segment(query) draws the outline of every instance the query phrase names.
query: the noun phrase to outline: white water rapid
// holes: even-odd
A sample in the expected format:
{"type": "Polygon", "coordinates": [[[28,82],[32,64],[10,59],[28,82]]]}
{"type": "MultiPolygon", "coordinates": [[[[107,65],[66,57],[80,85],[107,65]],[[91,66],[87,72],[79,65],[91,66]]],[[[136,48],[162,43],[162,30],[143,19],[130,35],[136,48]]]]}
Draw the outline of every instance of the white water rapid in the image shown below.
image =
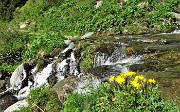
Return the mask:
{"type": "Polygon", "coordinates": [[[138,56],[134,54],[129,56],[127,55],[125,51],[127,47],[127,44],[121,43],[119,43],[118,47],[115,47],[113,53],[110,55],[106,53],[102,52],[97,52],[94,59],[94,67],[97,67],[105,65],[110,66],[112,66],[116,68],[117,69],[119,69],[119,71],[124,72],[130,71],[129,70],[129,66],[133,64],[137,64],[141,62],[138,61],[142,58],[141,57],[139,54],[138,56]]]}

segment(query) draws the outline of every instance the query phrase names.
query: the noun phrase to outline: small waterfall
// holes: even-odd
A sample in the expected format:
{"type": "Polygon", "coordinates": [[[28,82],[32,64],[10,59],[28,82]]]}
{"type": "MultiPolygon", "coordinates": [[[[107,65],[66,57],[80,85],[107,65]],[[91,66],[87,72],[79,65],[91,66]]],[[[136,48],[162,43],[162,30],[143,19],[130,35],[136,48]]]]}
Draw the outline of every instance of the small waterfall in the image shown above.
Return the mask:
{"type": "MultiPolygon", "coordinates": [[[[22,82],[23,84],[24,79],[20,81],[16,79],[15,86],[17,86],[21,85],[18,90],[18,95],[15,95],[19,100],[24,99],[30,92],[30,90],[34,89],[34,88],[42,86],[44,84],[50,83],[49,82],[49,80],[54,80],[55,83],[62,80],[67,77],[70,76],[75,76],[79,77],[79,72],[77,69],[77,65],[74,52],[74,43],[71,42],[68,47],[64,50],[58,55],[53,58],[49,59],[52,60],[54,60],[46,66],[42,71],[37,71],[37,67],[35,67],[30,71],[31,75],[29,74],[27,74],[26,78],[28,79],[29,75],[34,78],[32,79],[34,80],[27,80],[27,85],[24,87],[22,87],[22,82]],[[62,57],[63,60],[60,62],[59,63],[57,59],[60,57],[62,57]]],[[[17,75],[17,79],[21,79],[22,75],[17,75]]],[[[22,67],[23,71],[26,69],[22,67]]],[[[23,73],[18,73],[21,74],[23,73]]]]}
{"type": "MultiPolygon", "coordinates": [[[[108,66],[113,70],[115,70],[121,72],[125,72],[129,71],[129,67],[130,65],[139,63],[139,61],[141,58],[141,56],[136,56],[135,54],[129,55],[126,54],[126,52],[127,44],[123,43],[118,43],[118,45],[114,47],[114,51],[110,54],[107,53],[102,51],[101,49],[101,51],[96,53],[95,55],[94,64],[94,68],[95,68],[99,67],[98,68],[102,66],[108,66]]],[[[103,48],[106,49],[107,51],[107,48],[103,48]]]]}
{"type": "Polygon", "coordinates": [[[44,84],[45,83],[47,83],[47,79],[50,75],[52,71],[52,64],[48,64],[46,68],[43,69],[43,71],[36,73],[38,74],[33,74],[34,76],[34,87],[38,87],[44,84]]]}

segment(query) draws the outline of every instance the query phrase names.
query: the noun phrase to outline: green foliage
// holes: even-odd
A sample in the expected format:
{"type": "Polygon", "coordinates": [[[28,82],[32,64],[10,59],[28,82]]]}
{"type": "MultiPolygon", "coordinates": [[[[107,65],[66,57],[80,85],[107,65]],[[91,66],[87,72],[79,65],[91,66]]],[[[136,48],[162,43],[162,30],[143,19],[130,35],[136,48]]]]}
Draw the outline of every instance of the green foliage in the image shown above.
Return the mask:
{"type": "Polygon", "coordinates": [[[1,45],[0,52],[0,72],[5,71],[11,72],[18,64],[22,62],[23,58],[22,60],[22,56],[24,49],[25,47],[26,49],[26,42],[30,40],[29,39],[28,34],[22,34],[22,33],[17,31],[14,29],[10,29],[6,30],[5,28],[1,27],[0,32],[0,42],[1,40],[0,45],[1,45]]]}
{"type": "Polygon", "coordinates": [[[42,109],[47,112],[59,112],[60,109],[61,111],[61,105],[59,100],[56,94],[56,92],[55,94],[52,90],[51,92],[51,88],[50,90],[51,86],[45,85],[42,86],[37,88],[31,91],[26,100],[27,100],[30,105],[28,106],[30,107],[23,108],[18,112],[31,112],[36,110],[36,109],[33,105],[35,104],[36,105],[42,109]]]}
{"type": "Polygon", "coordinates": [[[0,72],[6,71],[8,72],[12,72],[23,60],[27,60],[35,58],[38,58],[38,53],[45,52],[52,52],[55,48],[59,48],[63,47],[64,43],[63,42],[64,38],[58,33],[53,32],[41,33],[39,35],[31,34],[32,35],[22,32],[18,31],[14,29],[10,29],[6,30],[6,28],[1,28],[0,35],[0,46],[1,44],[0,53],[0,72]]]}
{"type": "Polygon", "coordinates": [[[121,111],[125,112],[134,111],[140,112],[138,111],[144,111],[148,112],[155,111],[178,111],[178,109],[171,103],[162,99],[160,92],[158,91],[158,87],[154,79],[146,79],[142,76],[141,75],[137,75],[136,76],[134,72],[128,72],[119,75],[115,77],[116,76],[111,76],[109,80],[110,83],[106,82],[100,85],[100,87],[96,89],[91,91],[90,93],[81,94],[75,93],[71,94],[67,99],[64,104],[65,104],[63,112],[69,112],[72,110],[75,112],[89,111],[90,112],[116,112],[121,111]]]}
{"type": "Polygon", "coordinates": [[[37,56],[39,52],[50,52],[56,48],[64,46],[63,45],[63,37],[58,33],[53,32],[49,32],[47,33],[43,33],[39,35],[32,35],[30,38],[29,44],[27,48],[27,49],[23,55],[23,58],[27,60],[29,59],[36,58],[36,56],[37,56]]]}
{"type": "Polygon", "coordinates": [[[82,59],[80,65],[82,67],[82,71],[83,69],[85,73],[86,72],[92,68],[93,67],[94,59],[93,61],[95,54],[96,47],[95,49],[94,46],[88,46],[84,48],[86,49],[85,50],[81,52],[81,57],[82,59]]]}
{"type": "Polygon", "coordinates": [[[123,27],[134,24],[139,23],[138,26],[142,27],[141,31],[133,33],[141,33],[148,28],[154,32],[160,32],[158,31],[164,32],[178,27],[174,27],[173,22],[174,17],[170,14],[180,3],[179,1],[175,0],[160,2],[157,0],[129,0],[125,3],[121,1],[115,0],[104,0],[101,6],[95,9],[96,0],[85,0],[81,1],[77,0],[62,0],[58,2],[55,0],[54,1],[42,0],[32,1],[34,0],[29,0],[22,8],[17,8],[14,14],[15,19],[12,22],[12,24],[21,22],[26,20],[35,21],[37,24],[38,31],[45,30],[51,31],[60,32],[67,35],[70,33],[75,33],[80,35],[86,33],[84,32],[92,31],[100,33],[108,31],[108,33],[122,33],[123,27]],[[156,29],[154,25],[157,24],[161,26],[162,22],[166,25],[173,26],[171,27],[165,27],[161,29],[156,29]],[[137,5],[142,2],[147,2],[147,5],[141,8],[137,5]],[[56,5],[52,5],[56,3],[56,5]]]}

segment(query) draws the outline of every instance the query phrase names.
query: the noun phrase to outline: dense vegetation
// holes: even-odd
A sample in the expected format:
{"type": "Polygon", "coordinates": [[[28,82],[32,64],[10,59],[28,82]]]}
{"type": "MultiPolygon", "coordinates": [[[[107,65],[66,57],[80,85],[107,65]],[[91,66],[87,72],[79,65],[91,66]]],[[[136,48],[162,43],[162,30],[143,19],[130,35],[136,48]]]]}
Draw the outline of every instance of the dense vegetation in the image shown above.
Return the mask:
{"type": "MultiPolygon", "coordinates": [[[[93,31],[96,34],[104,35],[113,34],[135,34],[150,33],[169,32],[175,29],[178,29],[179,27],[176,23],[176,19],[171,12],[175,12],[179,9],[180,5],[180,1],[178,0],[157,0],[103,0],[102,4],[96,8],[95,6],[97,0],[9,0],[2,0],[0,3],[0,46],[0,74],[11,73],[15,68],[19,64],[23,61],[25,61],[33,59],[37,59],[41,53],[47,53],[51,52],[55,49],[64,47],[64,43],[63,41],[65,35],[78,36],[82,35],[87,32],[93,31]],[[27,26],[23,28],[19,28],[19,23],[23,22],[27,21],[27,26]]],[[[97,104],[97,101],[100,102],[100,97],[104,96],[106,102],[113,103],[111,98],[116,97],[117,93],[122,95],[122,93],[116,89],[120,88],[117,85],[112,87],[112,90],[109,89],[109,84],[104,84],[97,90],[93,90],[91,94],[80,95],[75,93],[70,96],[69,97],[65,104],[65,111],[72,108],[72,111],[77,105],[80,112],[83,108],[88,109],[92,109],[89,105],[85,105],[90,98],[98,99],[91,102],[95,109],[104,109],[104,111],[108,111],[106,107],[110,107],[109,109],[113,108],[119,105],[119,109],[123,105],[127,105],[127,101],[121,102],[125,104],[115,104],[110,105],[102,104],[103,107],[97,104]],[[72,98],[77,97],[73,100],[81,101],[76,105],[72,103],[72,98]],[[113,94],[107,94],[110,90],[113,94]],[[70,104],[73,107],[69,107],[70,104]],[[96,93],[101,93],[99,95],[96,93]]],[[[88,46],[87,49],[83,47],[84,51],[81,53],[82,59],[84,62],[80,64],[85,68],[89,68],[93,64],[92,59],[92,55],[86,52],[94,46],[88,46]]],[[[153,108],[157,108],[161,111],[164,109],[166,110],[170,109],[168,103],[166,104],[160,99],[160,104],[155,100],[149,100],[154,102],[156,106],[149,109],[153,111],[153,108]],[[167,105],[167,109],[163,107],[167,105]]],[[[32,98],[29,102],[34,103],[42,108],[46,110],[51,109],[48,105],[42,103],[46,103],[42,100],[34,100],[37,101],[43,101],[41,102],[31,102],[32,98]]],[[[135,108],[141,110],[142,106],[138,107],[138,105],[129,105],[131,110],[135,108]]],[[[142,98],[138,99],[146,105],[150,102],[144,102],[144,96],[137,96],[142,98]]],[[[49,90],[41,93],[51,99],[49,95],[49,90]]],[[[160,98],[160,97],[155,87],[154,96],[160,98]]],[[[38,91],[34,90],[31,95],[32,95],[38,91]]],[[[131,97],[133,103],[135,97],[131,97]]],[[[121,97],[117,96],[116,100],[121,97]]],[[[41,91],[39,88],[36,90],[41,91]]],[[[42,98],[41,96],[36,98],[42,98]]]]}
{"type": "Polygon", "coordinates": [[[128,30],[128,34],[138,33],[161,32],[166,32],[178,27],[173,23],[175,19],[170,12],[174,12],[176,7],[180,4],[178,0],[167,0],[163,2],[159,2],[159,0],[128,0],[126,3],[122,0],[104,0],[101,6],[95,9],[96,0],[85,0],[81,1],[77,0],[65,0],[59,3],[59,5],[53,6],[46,0],[37,0],[39,1],[28,0],[26,4],[21,8],[17,8],[14,14],[14,19],[13,23],[17,24],[22,21],[28,20],[33,21],[37,23],[38,30],[46,30],[60,31],[66,34],[82,34],[88,31],[91,31],[105,33],[103,32],[112,33],[123,33],[124,30],[128,30]],[[144,3],[144,6],[139,6],[140,3],[144,3]]]}

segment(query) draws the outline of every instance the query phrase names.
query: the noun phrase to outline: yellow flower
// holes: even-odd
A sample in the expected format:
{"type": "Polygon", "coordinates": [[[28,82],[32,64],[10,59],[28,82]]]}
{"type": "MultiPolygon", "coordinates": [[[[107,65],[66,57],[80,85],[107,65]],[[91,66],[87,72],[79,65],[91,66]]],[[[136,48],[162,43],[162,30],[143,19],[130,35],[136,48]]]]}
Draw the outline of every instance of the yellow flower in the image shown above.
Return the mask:
{"type": "Polygon", "coordinates": [[[122,77],[120,76],[116,76],[118,77],[114,80],[119,84],[123,84],[125,81],[126,80],[122,77]]]}
{"type": "Polygon", "coordinates": [[[146,82],[146,78],[143,77],[145,76],[139,75],[137,76],[136,76],[134,80],[137,81],[142,80],[140,81],[146,82]]]}
{"type": "Polygon", "coordinates": [[[155,84],[157,82],[153,79],[148,79],[148,82],[152,84],[155,84]]]}
{"type": "Polygon", "coordinates": [[[137,81],[133,80],[135,81],[131,81],[132,86],[137,89],[139,89],[140,85],[137,81]]]}
{"type": "Polygon", "coordinates": [[[130,77],[136,74],[135,72],[124,72],[126,73],[122,73],[121,76],[124,77],[130,77]]]}
{"type": "Polygon", "coordinates": [[[115,76],[110,76],[109,80],[110,84],[112,82],[114,82],[115,76]]]}

